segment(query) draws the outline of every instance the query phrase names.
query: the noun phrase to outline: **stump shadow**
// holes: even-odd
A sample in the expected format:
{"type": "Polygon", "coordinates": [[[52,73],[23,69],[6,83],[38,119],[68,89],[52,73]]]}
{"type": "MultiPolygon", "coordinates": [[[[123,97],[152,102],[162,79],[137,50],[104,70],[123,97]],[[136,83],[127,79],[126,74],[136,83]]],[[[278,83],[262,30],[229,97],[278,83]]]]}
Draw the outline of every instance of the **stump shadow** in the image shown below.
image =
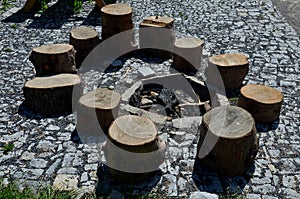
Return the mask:
{"type": "Polygon", "coordinates": [[[256,128],[258,132],[266,132],[270,131],[275,130],[279,127],[279,124],[280,122],[278,117],[275,121],[266,123],[258,122],[255,123],[256,128]]]}
{"type": "Polygon", "coordinates": [[[125,198],[143,198],[148,196],[152,190],[159,182],[161,180],[162,174],[161,170],[155,171],[152,176],[145,180],[145,181],[138,183],[131,184],[129,183],[123,183],[113,178],[110,174],[106,165],[102,164],[98,167],[97,174],[98,178],[98,182],[96,186],[96,196],[102,198],[106,198],[110,197],[113,198],[112,196],[113,192],[124,194],[125,198]]]}
{"type": "Polygon", "coordinates": [[[85,26],[102,26],[102,22],[101,17],[100,10],[99,6],[95,4],[94,8],[93,9],[86,18],[83,22],[82,25],[85,26]]]}
{"type": "Polygon", "coordinates": [[[232,194],[242,194],[245,187],[249,182],[252,177],[255,170],[255,166],[253,162],[250,167],[243,175],[231,177],[229,176],[222,176],[217,174],[217,173],[202,165],[201,164],[198,158],[195,158],[195,161],[193,169],[192,178],[195,184],[200,191],[208,192],[210,193],[223,195],[232,194]]]}
{"type": "MultiPolygon", "coordinates": [[[[33,20],[33,22],[28,25],[27,28],[38,29],[58,29],[62,27],[65,22],[69,21],[70,16],[74,14],[73,9],[73,2],[70,0],[58,0],[55,4],[50,7],[39,17],[33,20]]],[[[75,18],[71,20],[77,21],[75,20],[82,20],[82,19],[78,17],[73,17],[75,18]]]]}
{"type": "Polygon", "coordinates": [[[37,12],[28,13],[24,13],[20,8],[20,10],[15,13],[14,13],[6,18],[2,20],[0,20],[4,23],[22,23],[26,21],[26,20],[34,17],[34,14],[37,12]]]}
{"type": "MultiPolygon", "coordinates": [[[[170,59],[172,58],[167,58],[155,56],[150,54],[147,52],[144,51],[148,49],[137,49],[134,53],[134,57],[143,61],[144,62],[151,64],[161,64],[170,59]]],[[[166,50],[165,52],[167,52],[166,50]]]]}
{"type": "Polygon", "coordinates": [[[71,112],[67,112],[59,114],[45,115],[39,113],[32,110],[28,107],[27,107],[25,102],[22,102],[19,107],[18,110],[18,114],[28,119],[34,119],[38,120],[46,118],[57,118],[61,116],[67,116],[72,113],[71,112]]]}

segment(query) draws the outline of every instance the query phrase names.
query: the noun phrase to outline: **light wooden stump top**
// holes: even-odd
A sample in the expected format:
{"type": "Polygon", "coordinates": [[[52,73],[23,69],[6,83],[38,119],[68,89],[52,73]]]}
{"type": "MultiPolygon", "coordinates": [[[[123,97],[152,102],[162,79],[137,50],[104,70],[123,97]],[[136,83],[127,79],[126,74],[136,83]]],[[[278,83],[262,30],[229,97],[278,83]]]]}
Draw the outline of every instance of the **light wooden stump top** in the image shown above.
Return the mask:
{"type": "Polygon", "coordinates": [[[168,26],[173,23],[174,19],[169,17],[161,16],[150,16],[143,20],[141,24],[140,24],[141,26],[156,27],[163,27],[163,28],[168,26]]]}
{"type": "Polygon", "coordinates": [[[84,105],[90,108],[94,108],[104,110],[110,110],[117,107],[118,106],[121,99],[121,95],[118,93],[108,89],[104,88],[99,88],[95,90],[90,92],[89,92],[81,97],[80,96],[79,102],[84,105]]]}
{"type": "Polygon", "coordinates": [[[101,8],[101,12],[106,14],[109,15],[120,16],[124,15],[128,15],[132,13],[132,9],[129,5],[125,4],[110,4],[108,5],[107,5],[101,8]]]}
{"type": "Polygon", "coordinates": [[[74,74],[60,74],[58,75],[42,77],[37,77],[25,83],[25,87],[30,88],[45,89],[50,88],[61,87],[72,86],[80,83],[80,81],[81,81],[79,76],[74,74]]]}
{"type": "Polygon", "coordinates": [[[123,144],[127,146],[140,146],[154,141],[157,135],[157,130],[155,125],[150,119],[143,117],[131,115],[127,115],[118,118],[115,120],[109,129],[109,135],[112,139],[118,143],[123,144]]]}
{"type": "Polygon", "coordinates": [[[251,99],[258,102],[266,104],[272,104],[281,103],[283,100],[283,94],[279,91],[273,88],[267,86],[261,85],[247,85],[241,88],[241,92],[246,98],[251,99]]]}
{"type": "Polygon", "coordinates": [[[232,139],[235,139],[240,138],[245,136],[252,131],[254,124],[254,120],[251,115],[250,113],[249,113],[245,110],[239,107],[233,106],[220,106],[222,107],[217,107],[206,113],[203,117],[204,120],[211,132],[212,133],[220,137],[232,139]]]}
{"type": "Polygon", "coordinates": [[[216,55],[209,58],[209,62],[218,66],[228,67],[235,66],[239,66],[249,64],[247,55],[242,54],[219,54],[221,55],[216,55]]]}
{"type": "Polygon", "coordinates": [[[98,37],[98,33],[94,30],[88,27],[82,26],[75,28],[70,31],[71,37],[81,40],[84,40],[92,38],[98,37]]]}
{"type": "Polygon", "coordinates": [[[34,48],[33,47],[33,51],[38,53],[45,54],[58,54],[65,53],[73,49],[74,47],[72,45],[68,44],[51,44],[49,45],[44,45],[34,48]]]}
{"type": "Polygon", "coordinates": [[[200,46],[203,46],[204,45],[204,41],[198,38],[180,38],[175,41],[175,46],[179,48],[196,48],[200,46]]]}

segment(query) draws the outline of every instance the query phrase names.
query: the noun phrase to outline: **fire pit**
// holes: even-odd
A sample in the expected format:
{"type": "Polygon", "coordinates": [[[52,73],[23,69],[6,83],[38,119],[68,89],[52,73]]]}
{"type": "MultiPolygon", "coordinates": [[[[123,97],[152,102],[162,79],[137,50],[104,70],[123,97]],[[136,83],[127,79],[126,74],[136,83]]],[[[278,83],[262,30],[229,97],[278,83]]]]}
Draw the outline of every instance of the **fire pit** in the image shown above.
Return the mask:
{"type": "Polygon", "coordinates": [[[164,86],[159,84],[151,83],[149,84],[141,85],[130,98],[129,100],[129,104],[131,105],[148,111],[157,113],[162,115],[166,115],[173,118],[173,119],[181,117],[181,114],[179,105],[179,101],[176,96],[171,90],[164,86]]]}

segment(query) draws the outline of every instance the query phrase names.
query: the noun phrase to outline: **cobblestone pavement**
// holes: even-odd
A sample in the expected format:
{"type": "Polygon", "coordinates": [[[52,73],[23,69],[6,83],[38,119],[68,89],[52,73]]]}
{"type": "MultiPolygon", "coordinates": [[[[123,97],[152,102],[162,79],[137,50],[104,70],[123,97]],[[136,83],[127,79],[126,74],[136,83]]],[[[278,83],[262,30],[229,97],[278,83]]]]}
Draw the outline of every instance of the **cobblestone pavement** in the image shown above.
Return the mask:
{"type": "MultiPolygon", "coordinates": [[[[175,17],[178,35],[195,36],[205,40],[204,53],[204,63],[208,56],[221,53],[238,52],[248,53],[251,67],[244,84],[260,83],[279,89],[284,95],[284,102],[279,120],[271,124],[258,124],[259,152],[252,168],[244,176],[232,177],[223,177],[202,167],[195,160],[197,137],[195,126],[191,120],[188,126],[177,120],[170,124],[158,124],[160,137],[168,142],[168,158],[161,166],[161,171],[144,183],[133,186],[120,184],[110,178],[105,167],[98,164],[104,155],[96,145],[75,144],[76,136],[71,136],[75,128],[75,118],[73,114],[49,118],[45,118],[28,110],[23,103],[22,87],[26,81],[34,78],[34,68],[28,58],[32,48],[44,44],[68,42],[69,31],[76,26],[85,25],[92,27],[101,33],[101,22],[97,10],[93,10],[93,4],[85,2],[82,13],[73,15],[66,1],[50,1],[48,11],[42,15],[21,14],[18,10],[24,5],[24,0],[15,2],[13,7],[1,14],[0,32],[1,38],[0,51],[0,93],[0,176],[5,184],[12,180],[17,180],[21,187],[28,185],[34,187],[41,184],[60,186],[60,188],[78,188],[93,191],[96,186],[98,195],[109,195],[113,198],[121,198],[125,195],[140,195],[173,196],[185,198],[217,198],[219,194],[234,193],[244,195],[248,198],[300,198],[300,139],[299,135],[300,89],[300,41],[295,31],[274,8],[270,0],[199,1],[177,0],[170,1],[130,0],[118,1],[131,5],[134,11],[134,21],[136,26],[146,16],[158,14],[175,17]],[[13,151],[4,154],[4,146],[10,143],[14,144],[13,151]]],[[[138,58],[132,58],[124,62],[118,60],[112,64],[120,70],[88,76],[97,79],[98,86],[117,86],[119,81],[130,82],[130,78],[135,78],[140,66],[148,66],[160,74],[165,74],[170,64],[170,59],[157,65],[138,58]],[[124,78],[129,70],[130,75],[124,78]]]]}
{"type": "Polygon", "coordinates": [[[298,0],[272,0],[273,3],[280,12],[287,20],[290,25],[296,30],[299,35],[300,33],[300,1],[298,0]]]}

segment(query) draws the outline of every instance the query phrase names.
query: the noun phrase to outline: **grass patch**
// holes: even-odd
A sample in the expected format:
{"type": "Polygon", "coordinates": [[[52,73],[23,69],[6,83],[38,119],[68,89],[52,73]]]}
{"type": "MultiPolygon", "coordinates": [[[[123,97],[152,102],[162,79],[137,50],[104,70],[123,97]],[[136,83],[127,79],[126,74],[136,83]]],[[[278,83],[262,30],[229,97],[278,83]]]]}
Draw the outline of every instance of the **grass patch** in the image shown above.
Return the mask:
{"type": "Polygon", "coordinates": [[[9,152],[13,151],[14,147],[14,144],[13,143],[9,143],[5,145],[4,145],[3,149],[3,153],[7,155],[9,152]]]}
{"type": "Polygon", "coordinates": [[[75,195],[73,191],[61,191],[55,190],[51,188],[46,187],[40,188],[39,187],[37,191],[34,191],[31,189],[27,187],[20,191],[16,183],[14,182],[9,183],[8,185],[4,185],[1,179],[0,181],[0,199],[51,199],[70,199],[75,198],[75,195]]]}
{"type": "Polygon", "coordinates": [[[239,97],[231,97],[233,98],[229,98],[228,100],[231,106],[232,105],[237,105],[239,97]]]}

